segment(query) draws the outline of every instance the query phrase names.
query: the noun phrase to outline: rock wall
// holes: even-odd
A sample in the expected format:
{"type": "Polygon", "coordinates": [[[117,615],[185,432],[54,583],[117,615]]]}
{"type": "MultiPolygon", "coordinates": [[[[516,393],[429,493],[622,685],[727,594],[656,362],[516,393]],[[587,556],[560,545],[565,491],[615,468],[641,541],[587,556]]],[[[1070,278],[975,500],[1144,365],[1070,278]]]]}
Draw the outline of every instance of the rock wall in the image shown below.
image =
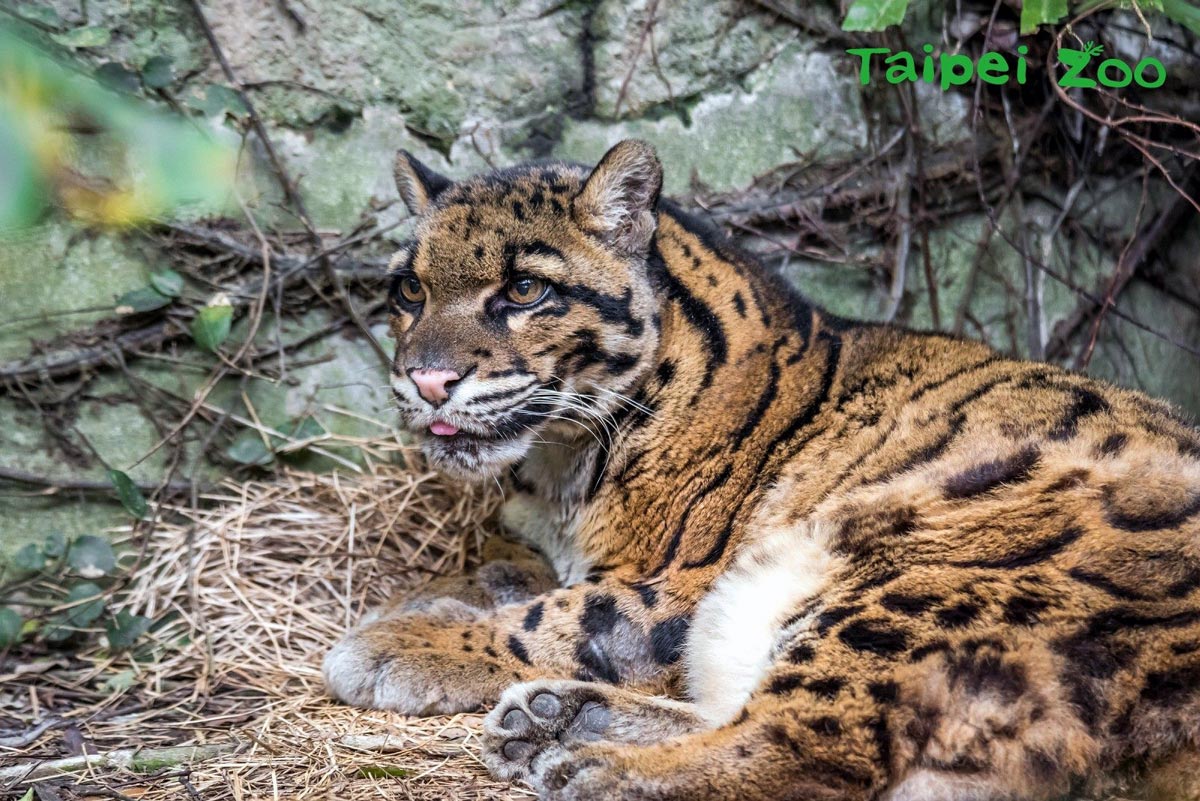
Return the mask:
{"type": "MultiPolygon", "coordinates": [[[[632,136],[652,141],[666,163],[666,190],[686,203],[711,208],[728,229],[822,305],[842,314],[914,325],[958,330],[1020,355],[1047,355],[1070,364],[1087,345],[1090,326],[1077,324],[1086,293],[1103,290],[1126,241],[1174,196],[1162,182],[1089,181],[1075,189],[1029,175],[1023,203],[1001,208],[998,234],[973,196],[969,151],[984,133],[972,127],[970,94],[918,86],[911,96],[927,146],[925,169],[947,169],[940,196],[922,199],[938,209],[910,246],[902,285],[893,286],[896,230],[883,213],[898,201],[890,188],[858,220],[838,209],[837,196],[868,191],[871,168],[900,154],[903,96],[857,81],[857,61],[845,54],[832,4],[773,3],[804,18],[799,26],[748,0],[351,0],[212,0],[205,5],[214,33],[255,103],[321,231],[342,233],[361,225],[387,229],[373,248],[381,257],[408,225],[389,175],[393,153],[402,146],[453,177],[536,157],[593,161],[619,139],[632,136]],[[1038,254],[1054,275],[1032,267],[1017,248],[1038,254]],[[1074,209],[1072,237],[1063,230],[1063,205],[1074,209]],[[780,237],[764,230],[782,221],[780,237]]],[[[162,358],[137,359],[123,371],[105,370],[83,381],[67,382],[40,408],[11,390],[0,397],[0,467],[67,479],[100,475],[94,452],[144,481],[158,480],[169,467],[163,452],[138,462],[164,433],[154,411],[136,401],[141,381],[190,399],[215,360],[181,344],[162,358]]],[[[141,285],[172,256],[144,234],[101,234],[55,219],[0,250],[0,363],[104,319],[113,298],[141,285]]],[[[1138,271],[1100,330],[1088,372],[1165,397],[1200,414],[1200,361],[1177,345],[1200,346],[1200,304],[1197,297],[1200,226],[1194,217],[1138,271]],[[1152,324],[1153,334],[1124,318],[1152,324]]],[[[346,329],[292,353],[286,381],[226,380],[210,400],[214,406],[284,426],[311,415],[328,431],[368,436],[389,419],[385,380],[365,343],[346,329]]],[[[109,44],[77,55],[88,66],[114,60],[135,71],[155,56],[169,56],[178,79],[154,99],[186,105],[203,97],[208,85],[225,83],[189,4],[181,0],[91,0],[85,5],[57,0],[52,4],[64,25],[93,24],[113,30],[109,44]]],[[[93,493],[67,491],[50,496],[0,495],[0,540],[7,548],[55,529],[77,534],[117,522],[120,512],[93,493]]],[[[238,191],[263,226],[296,228],[258,147],[249,140],[238,191]]],[[[262,328],[288,340],[329,327],[330,312],[318,311],[262,328]]],[[[912,10],[906,34],[916,42],[940,25],[940,7],[912,10]]],[[[212,478],[221,473],[190,448],[185,473],[212,478]]],[[[208,121],[236,128],[245,121],[216,114],[208,121]]]]}

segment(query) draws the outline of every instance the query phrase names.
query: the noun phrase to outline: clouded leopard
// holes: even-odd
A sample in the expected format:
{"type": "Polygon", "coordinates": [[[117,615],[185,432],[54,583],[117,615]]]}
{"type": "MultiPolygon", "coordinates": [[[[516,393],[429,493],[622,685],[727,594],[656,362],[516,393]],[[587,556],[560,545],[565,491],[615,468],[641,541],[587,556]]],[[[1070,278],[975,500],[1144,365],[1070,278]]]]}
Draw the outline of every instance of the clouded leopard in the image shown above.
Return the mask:
{"type": "Polygon", "coordinates": [[[546,799],[1035,799],[1062,792],[1078,777],[1200,745],[1200,434],[1163,403],[1047,365],[1014,360],[972,341],[841,319],[815,308],[766,269],[660,195],[662,167],[648,144],[625,140],[592,169],[566,164],[526,165],[454,183],[402,152],[396,163],[397,187],[420,223],[392,262],[389,302],[396,349],[392,381],[402,420],[436,467],[469,478],[502,477],[507,483],[504,528],[475,577],[444,579],[397,601],[348,633],[324,661],[328,689],[344,702],[416,714],[495,707],[486,720],[485,760],[495,775],[528,781],[546,799]]]}

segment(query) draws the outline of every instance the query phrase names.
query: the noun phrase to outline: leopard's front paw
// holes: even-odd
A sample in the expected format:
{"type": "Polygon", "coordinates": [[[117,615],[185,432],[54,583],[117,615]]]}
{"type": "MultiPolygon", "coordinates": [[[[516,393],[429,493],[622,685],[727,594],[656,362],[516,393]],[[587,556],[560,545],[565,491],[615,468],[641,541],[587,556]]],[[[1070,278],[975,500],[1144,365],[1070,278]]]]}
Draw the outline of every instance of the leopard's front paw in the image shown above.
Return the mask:
{"type": "Polygon", "coordinates": [[[511,686],[503,693],[497,706],[484,721],[483,758],[491,772],[499,778],[529,780],[545,766],[558,760],[572,744],[600,740],[610,723],[611,714],[600,695],[586,691],[588,686],[582,682],[536,681],[511,686]]]}
{"type": "Polygon", "coordinates": [[[349,634],[334,646],[324,658],[323,673],[328,693],[345,703],[361,707],[391,710],[410,715],[447,714],[475,709],[486,699],[484,687],[472,683],[473,676],[445,654],[433,648],[407,648],[399,643],[390,642],[371,626],[349,634]]]}

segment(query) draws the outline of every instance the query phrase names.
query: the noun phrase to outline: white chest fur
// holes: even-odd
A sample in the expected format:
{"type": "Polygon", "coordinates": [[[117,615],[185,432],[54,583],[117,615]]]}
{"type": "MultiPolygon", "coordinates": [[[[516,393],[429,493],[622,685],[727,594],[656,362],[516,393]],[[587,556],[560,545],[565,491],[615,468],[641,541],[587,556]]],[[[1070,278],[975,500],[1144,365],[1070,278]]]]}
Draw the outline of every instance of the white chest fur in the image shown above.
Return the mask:
{"type": "Polygon", "coordinates": [[[584,580],[591,566],[590,562],[576,544],[575,533],[578,511],[569,511],[564,505],[550,503],[528,494],[521,493],[510,496],[501,508],[500,523],[512,536],[536,549],[546,556],[554,567],[561,586],[570,586],[584,580]]]}
{"type": "Polygon", "coordinates": [[[513,536],[542,552],[553,564],[562,587],[583,582],[593,564],[579,546],[578,532],[582,517],[588,477],[591,473],[591,460],[597,457],[596,449],[548,440],[533,446],[519,469],[519,479],[530,488],[530,492],[513,492],[506,500],[500,512],[501,523],[513,536]]]}
{"type": "MultiPolygon", "coordinates": [[[[715,727],[733,720],[762,680],[772,661],[784,621],[804,602],[821,592],[838,566],[840,560],[828,551],[829,528],[820,524],[805,523],[797,526],[769,529],[744,544],[730,569],[722,575],[697,607],[685,655],[687,688],[701,715],[715,727]]],[[[789,637],[798,631],[789,627],[789,637]]]]}

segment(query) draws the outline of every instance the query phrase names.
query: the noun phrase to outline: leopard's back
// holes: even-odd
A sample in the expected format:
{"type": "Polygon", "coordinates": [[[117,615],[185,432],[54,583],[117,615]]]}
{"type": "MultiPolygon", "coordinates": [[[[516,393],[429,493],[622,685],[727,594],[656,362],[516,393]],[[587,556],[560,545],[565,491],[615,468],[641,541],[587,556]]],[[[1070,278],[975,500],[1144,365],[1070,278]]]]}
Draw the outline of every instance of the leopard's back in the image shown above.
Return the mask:
{"type": "MultiPolygon", "coordinates": [[[[933,798],[990,785],[1025,798],[1063,790],[1069,777],[1095,774],[1131,758],[1157,758],[1200,744],[1200,434],[1163,403],[1047,365],[1007,359],[975,343],[883,327],[850,325],[831,330],[827,364],[838,358],[826,395],[798,450],[772,474],[745,528],[745,544],[713,594],[724,602],[734,584],[747,589],[740,602],[774,616],[778,624],[749,712],[821,698],[820,711],[797,717],[795,727],[857,717],[873,734],[896,798],[933,798]],[[787,609],[772,607],[765,593],[781,597],[769,577],[817,541],[821,554],[791,566],[794,587],[813,585],[787,609]]],[[[730,653],[697,643],[690,673],[707,675],[716,695],[737,682],[721,663],[730,653]]],[[[724,637],[707,599],[698,619],[711,643],[724,637]]],[[[805,741],[793,727],[785,725],[778,736],[805,741]]]]}

